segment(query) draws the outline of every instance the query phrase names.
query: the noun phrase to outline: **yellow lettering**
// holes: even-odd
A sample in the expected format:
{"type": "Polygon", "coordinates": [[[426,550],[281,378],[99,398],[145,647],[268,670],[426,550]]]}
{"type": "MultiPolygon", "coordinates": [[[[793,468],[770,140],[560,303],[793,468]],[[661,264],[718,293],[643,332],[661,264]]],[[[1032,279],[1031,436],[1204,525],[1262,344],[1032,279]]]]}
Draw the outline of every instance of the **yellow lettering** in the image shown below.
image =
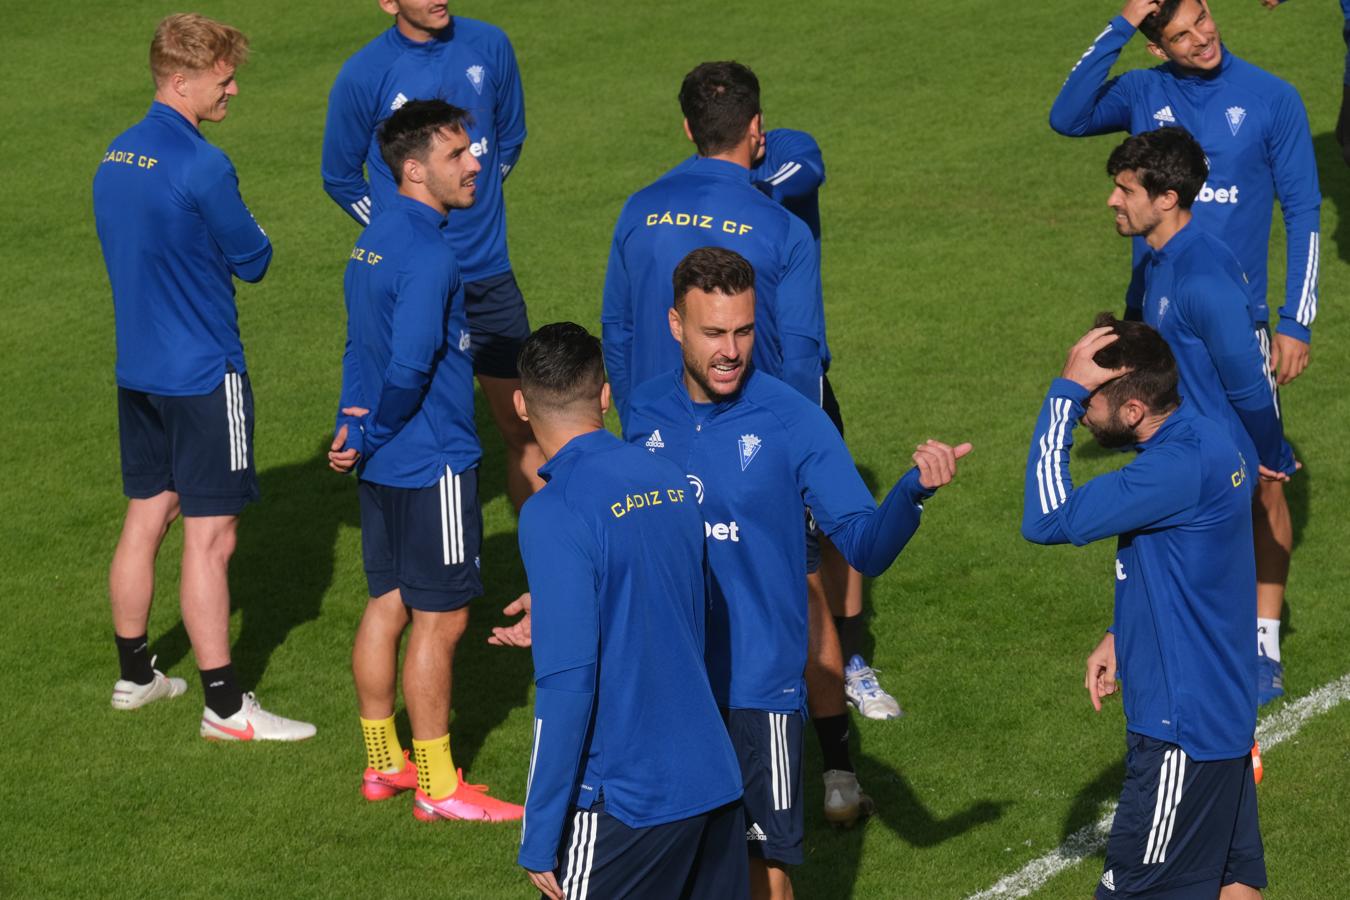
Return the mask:
{"type": "Polygon", "coordinates": [[[370,253],[367,256],[366,261],[373,266],[378,264],[383,259],[382,255],[370,253]]]}
{"type": "Polygon", "coordinates": [[[617,502],[612,504],[611,509],[616,518],[622,518],[626,513],[622,503],[617,502]]]}
{"type": "Polygon", "coordinates": [[[667,496],[671,502],[679,502],[678,492],[674,489],[667,489],[667,496]]]}
{"type": "Polygon", "coordinates": [[[698,227],[706,229],[711,229],[711,225],[712,217],[708,215],[700,215],[698,218],[698,227]]]}
{"type": "Polygon", "coordinates": [[[742,224],[739,228],[738,234],[743,235],[753,230],[753,226],[742,224]]]}
{"type": "Polygon", "coordinates": [[[659,224],[674,224],[674,220],[668,210],[662,214],[659,220],[659,224]]]}
{"type": "Polygon", "coordinates": [[[646,226],[652,226],[657,224],[658,216],[656,213],[650,213],[646,218],[646,226]]]}
{"type": "Polygon", "coordinates": [[[676,215],[675,220],[675,224],[678,226],[687,226],[691,224],[691,216],[686,213],[681,213],[676,215]]]}
{"type": "Polygon", "coordinates": [[[365,252],[364,248],[354,247],[351,253],[351,259],[363,260],[365,252]]]}
{"type": "Polygon", "coordinates": [[[659,490],[652,490],[648,494],[650,505],[661,505],[663,501],[660,499],[659,490]]]}
{"type": "Polygon", "coordinates": [[[722,223],[722,231],[726,233],[732,234],[736,233],[736,223],[730,220],[724,220],[722,223]]]}
{"type": "Polygon", "coordinates": [[[1233,487],[1236,488],[1242,485],[1245,480],[1246,474],[1244,469],[1240,469],[1232,473],[1231,479],[1233,487]]]}

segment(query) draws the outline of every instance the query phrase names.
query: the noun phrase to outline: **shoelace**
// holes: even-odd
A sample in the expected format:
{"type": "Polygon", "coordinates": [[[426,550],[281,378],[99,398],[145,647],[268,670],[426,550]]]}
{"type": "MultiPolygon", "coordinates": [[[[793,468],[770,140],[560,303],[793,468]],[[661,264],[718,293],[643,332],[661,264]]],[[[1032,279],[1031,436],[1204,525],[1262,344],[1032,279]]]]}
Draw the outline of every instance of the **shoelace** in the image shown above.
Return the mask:
{"type": "Polygon", "coordinates": [[[489,789],[486,784],[473,784],[466,781],[461,769],[457,767],[456,772],[459,784],[465,787],[479,792],[486,793],[489,789]]]}
{"type": "Polygon", "coordinates": [[[856,680],[859,691],[871,697],[884,693],[874,675],[880,671],[871,667],[863,667],[848,675],[849,680],[856,680]]]}

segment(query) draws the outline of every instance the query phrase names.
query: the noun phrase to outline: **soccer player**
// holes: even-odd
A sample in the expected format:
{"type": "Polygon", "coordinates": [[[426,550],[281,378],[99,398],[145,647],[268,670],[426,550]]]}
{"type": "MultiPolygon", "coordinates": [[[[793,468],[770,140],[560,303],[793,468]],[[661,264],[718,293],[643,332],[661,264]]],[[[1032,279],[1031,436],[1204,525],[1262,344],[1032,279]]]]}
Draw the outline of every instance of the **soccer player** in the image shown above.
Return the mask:
{"type": "MultiPolygon", "coordinates": [[[[1297,468],[1283,430],[1261,344],[1266,332],[1252,317],[1248,283],[1235,257],[1222,240],[1197,227],[1190,208],[1206,177],[1205,154],[1195,139],[1182,128],[1169,127],[1131,136],[1112,152],[1106,170],[1115,183],[1107,204],[1114,210],[1118,234],[1142,238],[1149,249],[1140,268],[1144,296],[1138,313],[1168,341],[1177,359],[1182,394],[1202,415],[1228,425],[1233,439],[1249,464],[1259,463],[1260,483],[1282,483],[1297,468]]],[[[1279,666],[1258,646],[1263,674],[1260,698],[1265,703],[1282,693],[1279,666]]]]}
{"type": "Polygon", "coordinates": [[[348,261],[344,285],[348,324],[337,432],[328,458],[338,472],[358,470],[364,564],[370,597],[355,638],[352,663],[367,757],[362,789],[367,800],[382,800],[415,788],[413,812],[419,820],[454,819],[505,821],[520,818],[522,807],[489,797],[484,787],[466,783],[453,764],[448,730],[454,650],[467,625],[469,601],[481,594],[479,563],[482,530],[477,487],[480,449],[473,418],[473,377],[461,278],[453,252],[440,234],[450,210],[465,211],[473,205],[481,166],[470,150],[465,111],[439,100],[410,101],[384,122],[379,133],[380,151],[399,188],[382,213],[361,233],[348,261]],[[416,762],[408,760],[395,731],[394,711],[399,643],[411,620],[402,681],[416,762]]]}
{"type": "Polygon", "coordinates": [[[873,578],[889,567],[919,526],[923,502],[955,476],[957,461],[972,448],[928,441],[913,456],[918,467],[904,474],[878,509],[859,475],[840,434],[818,405],[752,365],[757,336],[756,271],[747,259],[723,247],[692,250],[673,273],[674,303],[667,316],[671,333],[681,347],[682,366],[643,384],[633,395],[625,428],[626,439],[676,463],[684,470],[702,512],[712,584],[707,660],[714,695],[725,712],[742,771],[753,894],[760,897],[792,895],[787,867],[802,862],[801,756],[808,619],[801,513],[808,505],[820,526],[854,567],[873,578]]]}
{"type": "MultiPolygon", "coordinates": [[[[868,718],[886,720],[903,715],[897,700],[881,687],[876,673],[863,657],[863,584],[861,574],[849,566],[842,556],[813,526],[808,531],[808,585],[813,600],[822,593],[829,604],[836,637],[830,637],[823,610],[817,615],[820,625],[812,628],[812,658],[825,664],[808,666],[808,680],[813,708],[811,712],[824,748],[839,743],[837,732],[842,730],[844,755],[834,763],[852,768],[847,755],[847,721],[841,727],[820,727],[833,711],[814,708],[830,694],[841,669],[846,700],[868,718]],[[833,660],[834,642],[839,645],[839,660],[833,660]]],[[[808,225],[816,243],[818,259],[821,246],[819,191],[826,178],[823,156],[816,140],[807,132],[779,127],[765,132],[759,153],[749,172],[753,184],[808,225]]],[[[822,407],[843,435],[844,430],[840,409],[828,375],[823,373],[820,394],[822,407]]],[[[827,819],[839,817],[845,796],[827,786],[825,798],[827,819]]],[[[826,748],[826,758],[836,755],[826,748]]]]}
{"type": "Polygon", "coordinates": [[[1107,313],[1072,347],[1061,375],[1050,386],[1031,441],[1025,480],[1023,535],[1035,543],[1082,545],[1116,535],[1114,622],[1088,658],[1084,683],[1095,710],[1122,679],[1128,750],[1124,785],[1108,843],[1098,899],[1139,896],[1257,898],[1266,878],[1250,754],[1256,723],[1256,662],[1250,652],[1250,621],[1255,613],[1255,570],[1248,537],[1251,525],[1251,473],[1225,426],[1201,415],[1192,400],[1178,396],[1178,367],[1166,342],[1144,322],[1120,322],[1107,313]],[[1125,467],[1074,487],[1069,464],[1074,426],[1081,420],[1102,446],[1137,451],[1125,467]]]}
{"type": "Polygon", "coordinates": [[[184,529],[180,603],[206,698],[199,733],[216,740],[300,740],[314,735],[315,726],[273,715],[237,685],[230,658],[228,564],[234,548],[239,513],[259,495],[253,446],[254,408],[238,327],[233,277],[254,283],[264,277],[273,253],[270,242],[241,199],[236,172],[227,156],[204,139],[199,125],[223,120],[238,89],[234,73],[247,57],[248,39],[235,28],[193,13],[165,17],[156,28],[149,54],[156,95],[145,118],[111,142],[93,180],[94,215],[113,294],[116,324],[119,427],[124,492],[130,500],[109,576],[111,608],[121,673],[111,697],[114,709],[128,710],[185,693],[186,683],[155,670],[146,646],[157,553],[170,525],[181,513],[184,529]]]}
{"type": "Polygon", "coordinates": [[[482,164],[474,207],[451,217],[445,234],[462,272],[474,370],[506,448],[506,489],[516,509],[541,483],[535,474],[543,460],[526,424],[515,416],[511,398],[519,383],[514,363],[521,343],[530,332],[525,304],[508,256],[503,184],[520,156],[526,136],[523,94],[514,51],[503,30],[481,21],[450,15],[443,0],[379,0],[381,9],[395,17],[393,26],[353,55],[342,68],[330,92],[323,146],[322,167],[325,189],[338,205],[364,227],[395,201],[396,182],[378,150],[377,126],[410,99],[442,99],[471,113],[465,124],[472,154],[482,164]]]}
{"type": "Polygon", "coordinates": [[[521,511],[519,539],[532,597],[536,699],[528,794],[519,861],[546,897],[726,898],[749,895],[740,769],[709,685],[704,661],[706,598],[703,528],[694,493],[681,468],[605,432],[602,419],[610,401],[600,342],[578,325],[560,322],[537,330],[524,344],[519,363],[523,385],[515,408],[530,421],[548,462],[540,474],[548,483],[521,511]]]}
{"type": "Polygon", "coordinates": [[[601,321],[606,365],[621,419],[626,422],[630,396],[642,382],[679,366],[679,346],[671,339],[667,318],[672,272],[690,251],[707,245],[734,249],[755,267],[758,285],[756,366],[782,379],[820,405],[821,377],[827,364],[818,252],[807,224],[752,186],[749,173],[763,134],[758,80],[750,69],[736,62],[711,62],[698,65],[684,78],[679,95],[686,135],[695,143],[698,155],[630,197],[617,219],[606,275],[601,321]]]}
{"type": "MultiPolygon", "coordinates": [[[[1195,223],[1227,243],[1250,281],[1253,317],[1267,334],[1262,340],[1279,385],[1290,383],[1308,366],[1312,323],[1317,311],[1320,189],[1310,131],[1302,101],[1293,86],[1234,56],[1223,46],[1208,7],[1196,0],[1128,0],[1120,15],[1113,19],[1075,65],[1050,111],[1050,124],[1060,134],[1079,136],[1122,131],[1136,133],[1174,124],[1187,128],[1201,144],[1209,162],[1209,175],[1196,198],[1195,223]],[[1279,198],[1287,240],[1285,302],[1280,311],[1278,332],[1270,336],[1267,300],[1267,265],[1272,205],[1279,198]],[[1107,81],[1110,68],[1137,27],[1147,36],[1149,52],[1166,62],[1155,68],[1131,71],[1107,81]]],[[[1293,541],[1292,522],[1281,481],[1261,481],[1257,488],[1259,511],[1254,529],[1258,579],[1258,653],[1269,662],[1262,663],[1263,696],[1270,699],[1283,693],[1279,629],[1293,541]]],[[[1138,317],[1139,282],[1137,271],[1127,298],[1128,316],[1138,317]]],[[[1148,249],[1141,239],[1134,242],[1135,269],[1148,249]]]]}

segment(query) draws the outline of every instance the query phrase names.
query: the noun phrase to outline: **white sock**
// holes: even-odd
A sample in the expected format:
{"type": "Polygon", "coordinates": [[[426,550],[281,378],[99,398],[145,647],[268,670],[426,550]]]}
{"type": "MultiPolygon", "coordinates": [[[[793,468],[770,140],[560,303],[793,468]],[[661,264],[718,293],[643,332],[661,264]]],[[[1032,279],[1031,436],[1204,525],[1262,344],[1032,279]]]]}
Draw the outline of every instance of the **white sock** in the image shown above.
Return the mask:
{"type": "Polygon", "coordinates": [[[1265,656],[1276,662],[1281,661],[1279,641],[1280,619],[1258,618],[1257,637],[1258,654],[1265,656]]]}

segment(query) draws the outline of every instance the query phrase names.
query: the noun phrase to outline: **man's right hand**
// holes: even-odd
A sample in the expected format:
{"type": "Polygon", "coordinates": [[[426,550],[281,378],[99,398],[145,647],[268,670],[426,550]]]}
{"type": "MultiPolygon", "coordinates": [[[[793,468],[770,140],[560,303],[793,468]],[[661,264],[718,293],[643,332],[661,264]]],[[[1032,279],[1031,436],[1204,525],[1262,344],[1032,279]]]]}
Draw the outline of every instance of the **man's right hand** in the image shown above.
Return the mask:
{"type": "Polygon", "coordinates": [[[1119,14],[1132,25],[1137,28],[1143,19],[1155,12],[1159,9],[1161,0],[1129,0],[1119,14]]]}
{"type": "Polygon", "coordinates": [[[1087,659],[1084,687],[1088,690],[1091,703],[1097,712],[1101,711],[1101,698],[1117,692],[1117,669],[1114,643],[1115,635],[1108,631],[1101,641],[1087,659]]]}
{"type": "Polygon", "coordinates": [[[531,618],[530,614],[531,598],[530,592],[526,592],[504,608],[503,613],[508,616],[523,613],[522,617],[511,625],[494,627],[487,643],[499,646],[509,646],[527,648],[531,646],[531,618]]]}
{"type": "Polygon", "coordinates": [[[1101,326],[1089,330],[1071,349],[1061,374],[1062,378],[1075,382],[1090,392],[1095,391],[1107,382],[1128,373],[1128,368],[1108,370],[1098,365],[1094,360],[1096,353],[1118,340],[1119,336],[1115,334],[1110,326],[1101,326]]]}
{"type": "MultiPolygon", "coordinates": [[[[341,474],[348,474],[355,467],[360,455],[359,451],[353,448],[346,448],[347,440],[349,433],[347,424],[343,424],[338,430],[327,454],[329,463],[330,469],[341,474]]],[[[359,418],[368,414],[369,410],[361,407],[347,407],[340,411],[342,415],[359,418]]]]}

